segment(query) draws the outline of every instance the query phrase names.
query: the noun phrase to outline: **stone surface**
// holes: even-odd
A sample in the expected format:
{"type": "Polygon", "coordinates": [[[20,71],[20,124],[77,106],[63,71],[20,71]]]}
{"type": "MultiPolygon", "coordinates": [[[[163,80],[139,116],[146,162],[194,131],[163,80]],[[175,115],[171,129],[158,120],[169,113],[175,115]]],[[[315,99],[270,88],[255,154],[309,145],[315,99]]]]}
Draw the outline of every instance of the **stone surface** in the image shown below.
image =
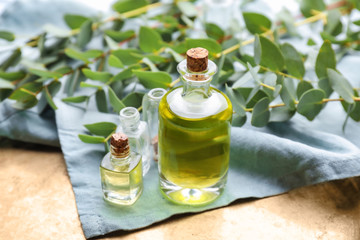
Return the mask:
{"type": "MultiPolygon", "coordinates": [[[[188,214],[177,216],[144,229],[132,232],[119,231],[98,239],[150,240],[185,239],[191,240],[242,239],[335,239],[356,240],[360,239],[360,178],[353,178],[304,187],[281,195],[258,200],[254,199],[240,200],[227,207],[222,208],[198,214],[188,214]]],[[[1,222],[0,239],[84,239],[80,221],[77,214],[75,201],[62,153],[58,149],[40,146],[17,144],[10,144],[0,141],[0,216],[1,222]]]]}

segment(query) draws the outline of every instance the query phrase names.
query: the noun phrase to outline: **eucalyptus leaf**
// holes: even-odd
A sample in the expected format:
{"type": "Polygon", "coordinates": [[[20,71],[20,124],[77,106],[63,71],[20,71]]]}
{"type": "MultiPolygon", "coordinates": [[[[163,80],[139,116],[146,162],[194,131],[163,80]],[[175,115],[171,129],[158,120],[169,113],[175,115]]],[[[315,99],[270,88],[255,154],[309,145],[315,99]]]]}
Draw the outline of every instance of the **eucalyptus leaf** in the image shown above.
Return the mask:
{"type": "Polygon", "coordinates": [[[116,31],[108,29],[103,32],[113,40],[117,42],[121,42],[132,38],[136,36],[134,30],[129,30],[121,32],[122,31],[116,31]]]}
{"type": "Polygon", "coordinates": [[[170,48],[165,48],[165,52],[168,53],[169,53],[173,56],[174,60],[178,63],[182,61],[183,59],[184,61],[184,57],[177,53],[177,52],[170,48]]]}
{"type": "Polygon", "coordinates": [[[0,78],[0,89],[14,89],[15,87],[11,82],[4,80],[0,78]]]}
{"type": "Polygon", "coordinates": [[[0,71],[0,78],[7,80],[13,81],[16,80],[23,79],[26,75],[25,73],[21,71],[15,72],[6,72],[0,71]]]}
{"type": "Polygon", "coordinates": [[[124,66],[124,65],[119,58],[114,55],[110,55],[108,59],[108,62],[109,66],[110,66],[118,68],[123,68],[124,66]]]}
{"type": "Polygon", "coordinates": [[[188,17],[193,17],[197,16],[198,12],[195,7],[193,3],[184,1],[177,1],[177,5],[181,12],[187,16],[188,17]]]}
{"type": "Polygon", "coordinates": [[[53,100],[53,95],[54,97],[59,90],[60,90],[61,84],[61,83],[57,81],[53,81],[52,83],[47,86],[44,86],[43,93],[44,94],[45,94],[46,99],[50,106],[55,110],[57,110],[57,107],[53,100]]]}
{"type": "Polygon", "coordinates": [[[210,39],[193,39],[187,38],[186,41],[186,45],[187,49],[201,47],[206,49],[210,52],[208,53],[220,53],[222,49],[220,44],[215,41],[216,40],[210,39]]]}
{"type": "Polygon", "coordinates": [[[283,70],[285,63],[284,57],[279,48],[277,45],[268,39],[262,36],[256,35],[255,44],[255,61],[256,63],[269,68],[270,69],[274,71],[279,71],[283,70]]]}
{"type": "Polygon", "coordinates": [[[113,77],[110,81],[112,82],[121,81],[128,79],[134,76],[133,70],[141,68],[140,65],[133,65],[124,69],[113,77]]]}
{"type": "Polygon", "coordinates": [[[324,30],[328,33],[333,36],[337,36],[338,35],[342,32],[342,28],[343,26],[341,20],[342,15],[341,14],[340,10],[336,9],[332,9],[334,10],[329,11],[327,15],[327,24],[325,25],[324,30]]]}
{"type": "Polygon", "coordinates": [[[120,49],[113,51],[112,52],[113,55],[120,59],[122,63],[126,65],[130,65],[138,63],[142,58],[141,54],[140,56],[140,51],[136,49],[132,49],[131,48],[127,49],[120,49]]]}
{"type": "Polygon", "coordinates": [[[121,101],[128,107],[133,107],[138,108],[142,105],[142,101],[144,94],[144,93],[137,92],[133,92],[129,94],[121,101]]]}
{"type": "Polygon", "coordinates": [[[123,13],[131,11],[145,6],[149,4],[148,3],[146,0],[117,0],[112,6],[112,8],[116,11],[120,13],[123,13]]]}
{"type": "Polygon", "coordinates": [[[314,15],[313,10],[319,11],[323,11],[326,10],[326,6],[323,0],[301,0],[300,3],[300,8],[302,13],[306,18],[310,17],[314,15]]]}
{"type": "Polygon", "coordinates": [[[133,70],[133,72],[138,78],[143,86],[149,89],[156,88],[168,88],[172,80],[171,76],[168,73],[164,72],[152,72],[136,70],[133,70]]]}
{"type": "Polygon", "coordinates": [[[107,72],[99,72],[91,71],[90,69],[84,68],[83,67],[82,71],[84,75],[88,78],[92,80],[98,80],[105,83],[111,79],[113,75],[111,73],[107,72]]]}
{"type": "Polygon", "coordinates": [[[323,107],[322,99],[323,100],[325,96],[325,95],[324,91],[320,89],[311,89],[307,91],[301,97],[297,106],[297,112],[304,116],[309,120],[311,121],[319,114],[323,107]]]}
{"type": "Polygon", "coordinates": [[[262,90],[257,87],[258,88],[253,88],[248,97],[246,103],[247,101],[246,106],[248,108],[253,108],[259,100],[263,99],[264,98],[269,96],[262,90]]]}
{"type": "Polygon", "coordinates": [[[93,32],[92,31],[92,22],[91,20],[87,20],[83,23],[82,24],[80,28],[80,31],[77,37],[77,46],[80,48],[84,48],[90,41],[92,37],[93,32]]]}
{"type": "Polygon", "coordinates": [[[261,14],[257,13],[249,12],[245,12],[244,11],[243,16],[247,29],[253,34],[260,34],[265,32],[271,29],[272,24],[270,20],[265,16],[261,14]]]}
{"type": "Polygon", "coordinates": [[[63,103],[64,102],[75,103],[81,103],[87,101],[89,97],[87,96],[75,96],[77,97],[72,97],[62,98],[63,103]]]}
{"type": "Polygon", "coordinates": [[[233,117],[232,122],[232,126],[239,127],[243,126],[246,123],[247,117],[246,115],[242,116],[238,115],[239,114],[234,114],[233,117]]]}
{"type": "Polygon", "coordinates": [[[85,143],[89,143],[94,144],[103,143],[105,142],[105,138],[104,137],[94,136],[87,135],[81,134],[78,135],[78,136],[80,140],[84,142],[85,143]]]}
{"type": "Polygon", "coordinates": [[[307,81],[303,80],[304,81],[300,81],[297,87],[296,92],[297,98],[300,99],[304,92],[306,92],[308,90],[313,89],[313,87],[311,83],[307,81]]]}
{"type": "Polygon", "coordinates": [[[353,88],[347,79],[341,75],[341,74],[336,71],[332,69],[327,69],[328,76],[332,87],[347,103],[354,103],[354,95],[353,88]]]}
{"type": "Polygon", "coordinates": [[[111,122],[97,122],[99,123],[89,124],[85,124],[84,127],[86,127],[89,132],[95,135],[102,136],[106,137],[115,132],[117,125],[111,122]]]}
{"type": "Polygon", "coordinates": [[[81,27],[82,24],[88,20],[90,19],[88,18],[80,15],[70,14],[65,14],[64,16],[64,20],[67,25],[72,29],[76,29],[81,27]]]}
{"type": "MultiPolygon", "coordinates": [[[[101,112],[107,113],[108,111],[107,100],[105,92],[103,89],[98,89],[95,96],[96,101],[97,109],[101,112]]],[[[96,134],[95,132],[94,134],[96,134]]]]}
{"type": "Polygon", "coordinates": [[[213,39],[218,41],[223,39],[225,35],[225,32],[217,25],[213,23],[206,23],[205,26],[205,30],[208,36],[208,37],[213,38],[213,39]]]}
{"type": "Polygon", "coordinates": [[[281,45],[281,50],[284,57],[286,69],[291,75],[296,77],[302,79],[305,73],[305,70],[304,63],[301,56],[293,46],[288,43],[286,43],[281,45]]]}
{"type": "Polygon", "coordinates": [[[243,96],[238,92],[232,91],[234,90],[226,85],[225,84],[226,89],[226,93],[232,103],[234,109],[236,114],[240,117],[244,117],[246,115],[245,108],[245,101],[243,96]]]}
{"type": "Polygon", "coordinates": [[[62,77],[63,75],[61,73],[55,72],[47,71],[36,69],[29,69],[29,73],[30,72],[38,76],[43,77],[49,78],[53,78],[57,79],[62,77]]]}
{"type": "Polygon", "coordinates": [[[273,108],[270,112],[270,117],[269,122],[282,122],[290,120],[294,115],[297,112],[294,110],[289,110],[286,106],[284,107],[279,107],[273,108]]]}
{"type": "Polygon", "coordinates": [[[15,49],[0,65],[0,70],[2,71],[6,71],[9,67],[13,66],[19,62],[22,53],[20,49],[15,49]]]}
{"type": "Polygon", "coordinates": [[[289,110],[295,110],[296,94],[295,86],[294,85],[292,79],[284,79],[282,86],[282,89],[280,93],[281,99],[282,99],[289,110]]]}
{"type": "MultiPolygon", "coordinates": [[[[349,116],[350,117],[355,121],[359,122],[360,120],[360,101],[357,101],[352,104],[350,104],[344,101],[341,102],[341,103],[345,111],[347,111],[349,116]],[[349,110],[351,111],[348,111],[349,110]]],[[[354,91],[354,95],[355,97],[359,97],[359,95],[355,89],[354,91]]]]}
{"type": "Polygon", "coordinates": [[[12,33],[8,31],[0,31],[0,39],[3,39],[9,41],[14,41],[15,39],[15,35],[12,33]]]}
{"type": "Polygon", "coordinates": [[[336,67],[336,59],[334,50],[332,49],[331,42],[326,40],[321,47],[317,56],[315,67],[315,70],[317,75],[320,80],[326,78],[327,78],[327,70],[328,68],[335,69],[336,67]]]}
{"type": "Polygon", "coordinates": [[[113,108],[115,112],[119,113],[122,108],[126,107],[124,103],[118,98],[114,91],[110,88],[108,88],[108,95],[110,103],[113,108]]]}
{"type": "Polygon", "coordinates": [[[163,43],[160,35],[154,30],[148,27],[141,26],[143,27],[140,28],[139,37],[139,47],[145,52],[153,52],[159,50],[163,45],[163,43]]]}
{"type": "Polygon", "coordinates": [[[266,126],[269,121],[270,117],[269,106],[270,102],[269,98],[265,97],[258,101],[254,107],[252,113],[251,124],[256,127],[262,127],[266,126]]]}

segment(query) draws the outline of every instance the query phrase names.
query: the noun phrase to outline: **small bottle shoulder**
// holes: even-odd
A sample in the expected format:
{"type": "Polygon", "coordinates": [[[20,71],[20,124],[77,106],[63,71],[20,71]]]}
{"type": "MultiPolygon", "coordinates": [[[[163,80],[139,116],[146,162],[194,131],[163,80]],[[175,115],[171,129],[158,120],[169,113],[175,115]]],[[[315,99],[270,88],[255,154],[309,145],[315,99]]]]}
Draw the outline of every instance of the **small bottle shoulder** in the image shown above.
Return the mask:
{"type": "Polygon", "coordinates": [[[167,107],[170,111],[178,116],[185,118],[192,119],[201,119],[213,116],[222,113],[222,112],[227,115],[232,114],[232,106],[230,101],[226,95],[219,90],[215,88],[211,87],[211,96],[207,98],[203,98],[195,94],[192,96],[182,97],[183,89],[181,86],[170,91],[165,95],[160,104],[160,108],[167,107]]]}
{"type": "Polygon", "coordinates": [[[117,172],[129,172],[135,168],[138,164],[141,164],[141,155],[135,152],[130,152],[129,158],[123,162],[122,161],[118,161],[116,162],[111,160],[111,154],[109,151],[103,158],[100,165],[103,168],[110,171],[117,172]]]}

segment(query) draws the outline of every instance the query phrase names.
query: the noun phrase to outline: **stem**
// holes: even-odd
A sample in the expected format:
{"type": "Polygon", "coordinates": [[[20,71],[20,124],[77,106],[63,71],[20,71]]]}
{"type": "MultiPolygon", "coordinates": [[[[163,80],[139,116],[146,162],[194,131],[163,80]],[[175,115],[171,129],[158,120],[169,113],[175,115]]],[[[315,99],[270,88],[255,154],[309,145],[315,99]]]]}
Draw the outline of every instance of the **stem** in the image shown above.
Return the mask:
{"type": "Polygon", "coordinates": [[[275,88],[266,84],[262,83],[260,85],[266,88],[270,89],[274,91],[275,89],[275,88]]]}
{"type": "Polygon", "coordinates": [[[136,16],[146,12],[151,9],[159,7],[163,5],[163,3],[162,2],[158,2],[156,3],[155,3],[136,9],[120,14],[121,17],[128,18],[136,16]]]}
{"type": "Polygon", "coordinates": [[[180,78],[177,79],[169,84],[169,88],[171,88],[175,86],[179,81],[180,83],[180,78]]]}
{"type": "Polygon", "coordinates": [[[279,71],[274,71],[270,69],[263,66],[259,65],[261,69],[266,70],[264,71],[272,72],[279,75],[290,78],[296,79],[301,81],[304,79],[296,77],[279,71]]]}

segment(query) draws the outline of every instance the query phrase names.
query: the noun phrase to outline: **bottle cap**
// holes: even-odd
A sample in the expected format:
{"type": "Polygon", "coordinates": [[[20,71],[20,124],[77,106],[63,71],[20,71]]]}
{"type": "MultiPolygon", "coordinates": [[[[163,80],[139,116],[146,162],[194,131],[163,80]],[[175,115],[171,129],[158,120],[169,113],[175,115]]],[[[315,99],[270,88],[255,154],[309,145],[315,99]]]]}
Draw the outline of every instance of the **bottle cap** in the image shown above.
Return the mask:
{"type": "Polygon", "coordinates": [[[192,48],[190,49],[186,52],[187,56],[187,67],[190,71],[195,72],[202,72],[208,69],[208,50],[199,47],[197,48],[192,48]]]}
{"type": "Polygon", "coordinates": [[[128,136],[123,133],[119,132],[120,133],[116,133],[111,136],[111,142],[110,140],[111,146],[111,150],[112,150],[114,154],[119,155],[125,155],[125,156],[129,154],[130,150],[128,138],[128,136]]]}

